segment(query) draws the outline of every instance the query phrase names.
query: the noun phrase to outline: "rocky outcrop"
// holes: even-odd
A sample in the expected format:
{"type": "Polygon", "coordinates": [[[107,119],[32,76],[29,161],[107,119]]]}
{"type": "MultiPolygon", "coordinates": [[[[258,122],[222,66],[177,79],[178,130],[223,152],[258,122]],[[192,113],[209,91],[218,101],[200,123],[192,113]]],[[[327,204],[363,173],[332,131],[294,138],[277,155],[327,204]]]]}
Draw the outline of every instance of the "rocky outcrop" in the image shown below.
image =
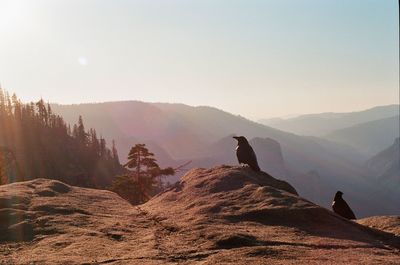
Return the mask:
{"type": "Polygon", "coordinates": [[[258,158],[261,169],[262,168],[272,175],[272,176],[281,178],[289,175],[282,153],[281,147],[279,143],[273,139],[269,138],[253,138],[250,142],[254,148],[258,158]]]}
{"type": "Polygon", "coordinates": [[[370,264],[397,263],[400,252],[399,238],[392,234],[378,231],[347,220],[298,196],[294,188],[286,182],[278,180],[265,173],[256,173],[246,167],[219,166],[211,169],[194,169],[187,173],[178,184],[138,207],[132,206],[112,192],[74,187],[52,180],[42,179],[0,186],[0,264],[230,264],[314,264],[370,264]]]}
{"type": "Polygon", "coordinates": [[[360,224],[376,229],[390,233],[391,233],[397,236],[400,236],[400,216],[392,215],[394,216],[376,216],[365,218],[356,221],[360,224]]]}

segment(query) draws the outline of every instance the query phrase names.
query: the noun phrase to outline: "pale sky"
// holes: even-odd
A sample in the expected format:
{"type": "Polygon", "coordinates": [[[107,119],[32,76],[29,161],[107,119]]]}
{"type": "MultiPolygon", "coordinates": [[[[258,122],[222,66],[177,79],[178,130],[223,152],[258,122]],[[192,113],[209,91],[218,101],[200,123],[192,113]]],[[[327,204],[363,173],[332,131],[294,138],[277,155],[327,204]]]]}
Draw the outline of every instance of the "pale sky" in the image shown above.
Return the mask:
{"type": "Polygon", "coordinates": [[[25,101],[36,100],[42,97],[50,102],[65,103],[98,102],[124,100],[182,103],[193,105],[209,105],[253,119],[296,114],[332,111],[337,112],[360,110],[379,105],[399,103],[399,47],[398,8],[396,0],[163,0],[24,0],[0,0],[0,82],[3,88],[17,95],[25,101]]]}

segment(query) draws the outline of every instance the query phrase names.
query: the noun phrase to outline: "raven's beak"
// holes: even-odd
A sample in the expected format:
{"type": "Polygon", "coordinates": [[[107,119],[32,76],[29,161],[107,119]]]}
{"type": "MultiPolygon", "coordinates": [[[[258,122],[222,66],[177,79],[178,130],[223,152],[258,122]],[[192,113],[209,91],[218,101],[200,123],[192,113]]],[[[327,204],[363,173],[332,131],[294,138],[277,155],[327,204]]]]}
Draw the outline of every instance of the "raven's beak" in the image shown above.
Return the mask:
{"type": "Polygon", "coordinates": [[[235,136],[231,137],[235,139],[238,140],[239,137],[235,136]]]}

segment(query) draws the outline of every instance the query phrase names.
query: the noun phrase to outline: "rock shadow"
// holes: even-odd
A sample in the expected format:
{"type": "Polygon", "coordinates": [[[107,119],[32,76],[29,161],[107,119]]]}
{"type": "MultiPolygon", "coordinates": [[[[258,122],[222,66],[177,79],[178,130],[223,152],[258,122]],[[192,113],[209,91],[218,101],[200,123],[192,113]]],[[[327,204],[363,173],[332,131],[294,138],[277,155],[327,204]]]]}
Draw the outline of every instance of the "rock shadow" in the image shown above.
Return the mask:
{"type": "Polygon", "coordinates": [[[400,238],[392,234],[372,229],[344,219],[332,213],[325,209],[317,207],[312,207],[308,208],[277,208],[256,210],[234,215],[226,215],[222,217],[232,223],[247,222],[256,222],[264,225],[273,226],[284,226],[302,231],[310,235],[345,240],[361,242],[381,248],[385,248],[384,244],[379,241],[384,240],[395,248],[400,249],[400,238]]]}

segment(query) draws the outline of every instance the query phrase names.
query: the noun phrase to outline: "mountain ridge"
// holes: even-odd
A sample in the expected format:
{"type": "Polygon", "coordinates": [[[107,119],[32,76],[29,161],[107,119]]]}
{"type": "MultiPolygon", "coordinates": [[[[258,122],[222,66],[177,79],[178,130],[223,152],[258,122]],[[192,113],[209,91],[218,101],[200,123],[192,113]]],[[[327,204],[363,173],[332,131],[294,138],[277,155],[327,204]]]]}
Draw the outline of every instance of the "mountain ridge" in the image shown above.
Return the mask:
{"type": "Polygon", "coordinates": [[[366,162],[366,166],[377,173],[377,177],[393,177],[397,172],[400,180],[400,137],[395,139],[393,144],[378,153],[366,162]]]}
{"type": "Polygon", "coordinates": [[[333,131],[325,136],[324,138],[353,147],[367,156],[374,155],[388,146],[400,135],[400,115],[389,117],[357,124],[355,125],[338,130],[333,131]]]}
{"type": "Polygon", "coordinates": [[[300,115],[296,117],[287,119],[277,119],[273,120],[269,119],[265,120],[259,120],[259,122],[272,127],[301,135],[318,136],[323,136],[335,130],[343,129],[358,124],[390,117],[400,115],[400,105],[396,104],[389,104],[391,105],[377,106],[359,111],[338,113],[332,112],[308,114],[300,115]]]}
{"type": "MultiPolygon", "coordinates": [[[[327,140],[315,137],[304,137],[274,129],[211,107],[201,107],[197,108],[182,104],[155,104],[140,102],[130,102],[82,105],[78,107],[64,106],[53,106],[54,111],[62,116],[67,120],[74,121],[80,114],[88,126],[95,128],[109,141],[115,138],[122,162],[132,145],[138,142],[152,142],[155,146],[155,156],[161,161],[160,166],[178,166],[188,161],[192,161],[190,167],[208,167],[226,163],[231,164],[237,162],[233,152],[236,144],[232,139],[228,140],[219,148],[215,148],[219,141],[233,135],[245,135],[250,141],[254,138],[269,138],[279,143],[281,155],[284,161],[284,166],[280,166],[281,170],[287,178],[299,176],[305,176],[294,183],[300,192],[308,190],[312,194],[306,194],[317,203],[326,207],[330,207],[331,197],[337,190],[342,190],[356,201],[359,215],[364,216],[371,214],[382,214],[381,209],[387,209],[372,203],[373,207],[365,207],[366,201],[374,191],[374,185],[368,172],[363,166],[364,157],[349,147],[327,140]],[[305,181],[314,179],[315,174],[308,175],[308,172],[318,172],[319,180],[313,189],[308,189],[309,184],[305,181]],[[287,175],[283,167],[294,173],[287,175]],[[355,190],[346,187],[358,187],[355,190]]],[[[262,141],[251,142],[258,153],[267,155],[268,150],[260,149],[257,145],[263,145],[262,141]]],[[[266,157],[258,157],[259,162],[263,164],[263,160],[273,162],[266,157]]],[[[394,215],[396,209],[391,209],[386,212],[394,215]]],[[[379,197],[385,197],[385,193],[380,192],[379,197]]],[[[281,174],[276,167],[274,174],[281,174]]],[[[268,166],[263,170],[270,170],[273,166],[268,166]]]]}

